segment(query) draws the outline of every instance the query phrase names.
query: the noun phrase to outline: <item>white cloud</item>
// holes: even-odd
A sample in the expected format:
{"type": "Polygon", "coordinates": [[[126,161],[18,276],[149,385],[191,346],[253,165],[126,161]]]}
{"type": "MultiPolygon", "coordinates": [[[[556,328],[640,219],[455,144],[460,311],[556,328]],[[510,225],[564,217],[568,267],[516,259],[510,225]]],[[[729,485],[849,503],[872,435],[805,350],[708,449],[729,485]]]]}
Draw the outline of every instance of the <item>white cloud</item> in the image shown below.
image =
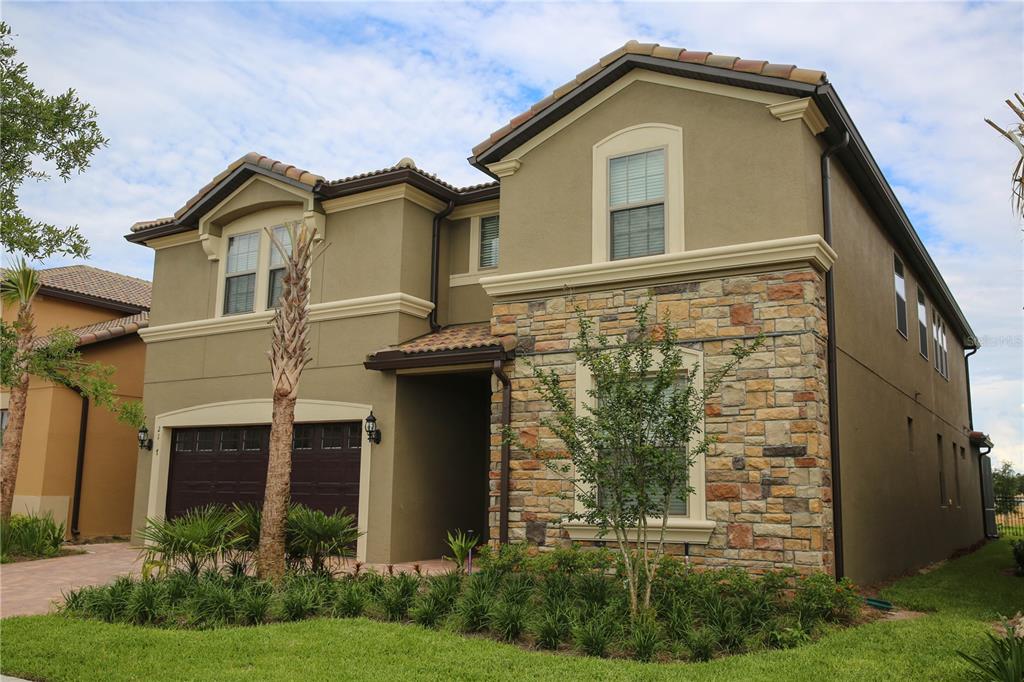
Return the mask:
{"type": "Polygon", "coordinates": [[[148,277],[151,254],[120,239],[132,222],[169,214],[231,160],[256,150],[334,178],[388,165],[407,155],[454,183],[467,184],[485,179],[464,162],[472,146],[532,102],[630,38],[826,69],[985,346],[972,360],[976,427],[992,432],[999,455],[1024,465],[1022,416],[1022,242],[1007,201],[1013,150],[981,121],[985,116],[1009,120],[1003,100],[1024,82],[1021,12],[1017,3],[797,4],[398,4],[266,5],[240,4],[5,4],[5,18],[19,35],[16,42],[35,82],[54,92],[72,85],[99,110],[103,129],[112,140],[87,173],[62,186],[59,182],[27,187],[22,198],[30,214],[59,223],[80,223],[92,241],[96,265],[148,277]]]}

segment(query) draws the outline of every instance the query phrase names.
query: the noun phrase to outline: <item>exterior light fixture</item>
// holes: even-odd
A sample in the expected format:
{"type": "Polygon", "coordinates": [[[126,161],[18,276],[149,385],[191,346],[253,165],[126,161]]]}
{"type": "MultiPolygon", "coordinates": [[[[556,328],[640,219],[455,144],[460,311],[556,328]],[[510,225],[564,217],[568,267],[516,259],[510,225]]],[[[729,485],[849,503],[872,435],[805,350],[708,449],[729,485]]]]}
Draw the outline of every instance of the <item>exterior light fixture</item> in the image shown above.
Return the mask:
{"type": "Polygon", "coordinates": [[[365,429],[369,441],[374,444],[380,444],[381,440],[381,433],[377,426],[377,421],[371,410],[371,411],[365,420],[365,429]]]}
{"type": "Polygon", "coordinates": [[[153,441],[149,436],[149,432],[146,426],[142,425],[139,429],[137,434],[138,444],[141,449],[150,450],[152,449],[153,441]]]}

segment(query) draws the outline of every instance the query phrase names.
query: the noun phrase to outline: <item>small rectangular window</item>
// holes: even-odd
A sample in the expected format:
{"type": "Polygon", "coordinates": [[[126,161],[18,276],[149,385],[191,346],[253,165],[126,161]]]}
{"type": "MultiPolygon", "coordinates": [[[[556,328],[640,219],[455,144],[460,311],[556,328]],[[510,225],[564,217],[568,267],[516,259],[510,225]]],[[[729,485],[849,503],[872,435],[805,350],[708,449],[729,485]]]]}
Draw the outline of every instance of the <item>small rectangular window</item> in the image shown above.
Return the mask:
{"type": "Polygon", "coordinates": [[[913,420],[911,417],[907,417],[907,432],[908,448],[908,452],[912,457],[914,453],[914,439],[913,420]]]}
{"type": "Polygon", "coordinates": [[[345,447],[346,437],[345,427],[341,424],[324,424],[322,431],[322,449],[340,449],[345,447]]]}
{"type": "MultiPolygon", "coordinates": [[[[270,248],[267,309],[278,308],[283,290],[283,282],[285,270],[284,264],[285,260],[276,246],[271,242],[270,248]]],[[[284,226],[277,226],[273,228],[274,236],[285,248],[290,256],[291,250],[291,236],[289,230],[284,226]]]]}
{"type": "Polygon", "coordinates": [[[233,428],[229,428],[221,431],[220,449],[224,452],[231,452],[236,451],[239,449],[241,438],[241,431],[233,428]]]}
{"type": "Polygon", "coordinates": [[[918,303],[917,307],[919,335],[919,349],[922,356],[927,359],[929,346],[928,338],[927,306],[924,292],[918,287],[917,292],[918,303]]]}
{"type": "Polygon", "coordinates": [[[499,261],[499,234],[500,230],[499,221],[499,217],[495,215],[481,218],[480,223],[480,242],[479,265],[480,269],[496,267],[499,261]]]}
{"type": "Polygon", "coordinates": [[[212,430],[200,430],[197,434],[197,439],[196,452],[212,452],[215,450],[216,440],[216,433],[212,430]]]}
{"type": "Polygon", "coordinates": [[[293,450],[309,450],[313,448],[315,426],[311,424],[295,424],[293,432],[293,450]]]}
{"type": "Polygon", "coordinates": [[[225,271],[226,275],[224,294],[224,314],[230,314],[252,312],[255,298],[256,282],[256,272],[259,249],[259,232],[253,232],[229,237],[225,271]]]}
{"type": "Polygon", "coordinates": [[[906,338],[908,333],[906,291],[905,282],[904,267],[899,258],[894,255],[894,271],[896,314],[897,330],[906,338]]]}
{"type": "Polygon", "coordinates": [[[613,158],[609,162],[609,199],[612,260],[665,253],[665,196],[666,158],[664,148],[613,158]]]}
{"type": "Polygon", "coordinates": [[[957,459],[957,445],[952,442],[952,462],[954,478],[954,485],[955,503],[958,508],[961,506],[961,495],[960,478],[959,463],[957,459]]]}
{"type": "Polygon", "coordinates": [[[945,378],[949,377],[947,336],[944,321],[933,311],[933,320],[932,325],[933,335],[934,365],[935,369],[945,378]]]}
{"type": "Polygon", "coordinates": [[[243,442],[243,450],[249,452],[257,452],[262,451],[265,447],[265,431],[258,427],[253,428],[249,428],[244,431],[243,442]]]}
{"type": "Polygon", "coordinates": [[[941,434],[937,434],[937,452],[939,485],[940,507],[944,508],[948,506],[949,502],[947,490],[943,440],[941,434]]]}

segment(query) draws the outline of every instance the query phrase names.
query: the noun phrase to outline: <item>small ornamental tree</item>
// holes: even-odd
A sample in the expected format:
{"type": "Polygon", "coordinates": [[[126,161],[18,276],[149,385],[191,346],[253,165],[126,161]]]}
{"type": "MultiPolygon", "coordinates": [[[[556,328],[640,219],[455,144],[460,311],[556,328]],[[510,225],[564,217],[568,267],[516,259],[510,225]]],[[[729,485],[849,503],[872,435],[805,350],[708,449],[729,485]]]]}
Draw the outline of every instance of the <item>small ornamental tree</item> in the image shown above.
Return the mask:
{"type": "Polygon", "coordinates": [[[273,229],[267,229],[273,247],[280,256],[284,270],[281,297],[274,316],[271,348],[269,352],[273,389],[272,416],[267,474],[257,559],[257,572],[260,578],[280,583],[286,569],[285,558],[286,526],[290,499],[290,482],[295,408],[301,372],[311,359],[308,339],[309,321],[310,274],[313,263],[328,245],[317,246],[316,228],[303,220],[286,224],[287,244],[277,237],[273,229]]]}
{"type": "Polygon", "coordinates": [[[636,326],[628,340],[615,344],[593,330],[592,321],[577,307],[579,333],[573,348],[579,362],[590,371],[593,381],[582,413],[577,413],[575,401],[557,371],[533,368],[541,398],[552,406],[554,415],[540,419],[542,424],[564,443],[566,457],[558,464],[536,447],[526,447],[510,432],[505,435],[520,447],[549,462],[550,467],[573,482],[574,494],[585,510],[568,516],[594,526],[613,541],[624,567],[633,617],[650,607],[652,585],[664,550],[670,507],[674,499],[686,499],[693,490],[688,475],[693,462],[707,454],[713,442],[702,430],[706,403],[717,391],[724,377],[763,343],[759,336],[747,346],[737,340],[727,361],[701,383],[687,380],[697,368],[685,366],[685,355],[670,324],[649,325],[646,302],[636,306],[636,326]]]}
{"type": "Polygon", "coordinates": [[[101,363],[85,362],[78,348],[78,337],[66,328],[52,329],[46,337],[36,338],[32,302],[39,288],[38,274],[22,259],[14,268],[4,271],[0,292],[4,303],[14,308],[16,317],[12,323],[0,320],[0,385],[9,390],[9,421],[3,435],[0,453],[0,521],[7,523],[11,514],[21,449],[31,376],[72,388],[93,403],[114,413],[119,420],[138,429],[144,421],[141,403],[118,400],[116,385],[111,381],[115,368],[101,363]]]}

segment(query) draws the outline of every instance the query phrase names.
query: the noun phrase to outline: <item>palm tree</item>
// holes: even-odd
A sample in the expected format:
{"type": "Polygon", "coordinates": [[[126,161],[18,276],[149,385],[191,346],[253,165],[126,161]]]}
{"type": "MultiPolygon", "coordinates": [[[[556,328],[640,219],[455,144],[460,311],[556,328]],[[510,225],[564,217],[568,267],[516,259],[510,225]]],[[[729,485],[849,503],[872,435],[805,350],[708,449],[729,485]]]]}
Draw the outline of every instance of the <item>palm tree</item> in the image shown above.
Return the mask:
{"type": "Polygon", "coordinates": [[[310,272],[313,263],[326,247],[314,248],[317,238],[316,229],[304,221],[286,225],[289,244],[283,244],[271,228],[267,230],[274,247],[282,257],[284,268],[282,293],[274,319],[270,358],[273,388],[273,402],[268,465],[257,561],[258,577],[279,583],[285,572],[285,532],[290,496],[290,479],[295,405],[302,370],[311,359],[308,340],[309,318],[310,272]]]}
{"type": "Polygon", "coordinates": [[[0,286],[0,297],[3,303],[18,307],[14,327],[16,342],[13,357],[9,359],[10,365],[4,369],[5,374],[9,371],[10,389],[8,424],[3,433],[0,455],[0,521],[6,523],[10,518],[19,463],[26,410],[29,382],[29,357],[33,348],[35,327],[32,305],[33,299],[40,287],[38,273],[22,258],[14,268],[5,271],[0,286]]]}
{"type": "Polygon", "coordinates": [[[1014,210],[1020,218],[1024,218],[1024,98],[1015,93],[1016,103],[1012,100],[1008,99],[1004,101],[1020,120],[1005,130],[989,119],[984,119],[987,123],[1010,141],[1017,149],[1020,155],[1011,176],[1011,186],[1014,210]]]}

